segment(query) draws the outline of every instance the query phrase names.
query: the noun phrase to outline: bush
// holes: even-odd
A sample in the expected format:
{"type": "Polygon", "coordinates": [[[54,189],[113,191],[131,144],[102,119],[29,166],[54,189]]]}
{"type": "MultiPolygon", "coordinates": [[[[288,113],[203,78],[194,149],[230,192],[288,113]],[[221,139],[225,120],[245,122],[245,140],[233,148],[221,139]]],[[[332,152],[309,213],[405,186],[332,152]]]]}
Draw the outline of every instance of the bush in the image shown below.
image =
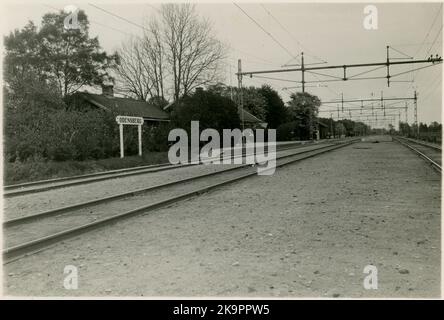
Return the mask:
{"type": "Polygon", "coordinates": [[[189,133],[192,120],[199,121],[200,130],[211,128],[216,129],[220,134],[223,129],[232,129],[240,127],[240,120],[237,107],[235,103],[231,99],[221,96],[216,93],[209,91],[197,90],[192,96],[184,97],[174,108],[172,115],[172,125],[177,128],[183,128],[189,133]]]}
{"type": "Polygon", "coordinates": [[[143,150],[162,152],[160,151],[168,151],[168,136],[169,132],[172,127],[171,127],[170,123],[161,123],[157,125],[145,125],[143,128],[143,136],[142,134],[143,142],[143,150]]]}
{"type": "Polygon", "coordinates": [[[276,130],[276,140],[279,141],[289,141],[294,139],[295,138],[295,134],[297,123],[295,122],[288,122],[278,126],[276,130]]]}
{"type": "Polygon", "coordinates": [[[135,156],[129,156],[122,159],[117,157],[97,160],[92,160],[80,161],[70,160],[62,162],[51,161],[38,157],[33,157],[23,162],[18,161],[5,163],[4,170],[4,184],[7,185],[38,180],[64,177],[108,170],[112,170],[143,165],[149,165],[168,162],[167,152],[144,152],[143,157],[135,156]]]}
{"type": "Polygon", "coordinates": [[[5,146],[5,153],[7,161],[25,161],[36,156],[55,161],[97,159],[118,155],[119,146],[118,127],[112,115],[101,110],[92,110],[87,112],[59,110],[34,110],[30,108],[25,111],[20,112],[13,110],[6,111],[5,146]]]}

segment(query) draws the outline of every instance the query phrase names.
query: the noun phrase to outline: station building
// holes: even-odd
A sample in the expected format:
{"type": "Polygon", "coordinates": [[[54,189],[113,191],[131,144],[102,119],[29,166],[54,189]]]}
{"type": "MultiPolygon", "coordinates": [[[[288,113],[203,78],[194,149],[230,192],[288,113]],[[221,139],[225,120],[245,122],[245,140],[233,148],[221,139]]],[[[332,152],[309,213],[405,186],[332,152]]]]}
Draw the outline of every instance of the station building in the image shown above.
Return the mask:
{"type": "MultiPolygon", "coordinates": [[[[113,85],[102,85],[102,94],[95,94],[87,92],[77,92],[73,100],[75,104],[84,106],[86,105],[92,108],[99,108],[106,111],[112,112],[119,115],[140,117],[144,118],[145,124],[157,124],[170,121],[170,115],[167,111],[172,106],[172,102],[163,109],[155,105],[148,102],[127,97],[118,97],[114,95],[113,85]]],[[[265,128],[267,124],[244,109],[238,108],[239,117],[244,119],[245,127],[254,128],[265,128]]]]}

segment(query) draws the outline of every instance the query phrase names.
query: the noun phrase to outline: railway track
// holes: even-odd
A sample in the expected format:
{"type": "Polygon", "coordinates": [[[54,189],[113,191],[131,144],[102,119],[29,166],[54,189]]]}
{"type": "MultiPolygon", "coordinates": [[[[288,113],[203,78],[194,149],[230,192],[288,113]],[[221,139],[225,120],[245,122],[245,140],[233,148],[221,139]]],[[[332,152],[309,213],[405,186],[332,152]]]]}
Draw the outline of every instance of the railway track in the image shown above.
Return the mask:
{"type": "Polygon", "coordinates": [[[394,140],[403,145],[411,150],[416,154],[422,158],[428,163],[437,171],[441,173],[441,166],[442,162],[441,155],[441,147],[420,141],[415,140],[402,137],[393,137],[394,140]]]}
{"type": "MultiPolygon", "coordinates": [[[[192,163],[173,165],[169,163],[164,163],[164,164],[141,166],[95,173],[52,179],[24,183],[5,186],[3,195],[6,198],[41,192],[61,188],[97,182],[112,179],[122,178],[131,176],[183,168],[196,165],[192,163]]],[[[302,144],[298,142],[290,145],[278,146],[277,150],[280,151],[303,147],[307,145],[306,143],[302,144]]],[[[326,143],[326,141],[320,143],[326,143]]]]}
{"type": "MultiPolygon", "coordinates": [[[[105,226],[138,214],[147,213],[185,199],[193,197],[220,187],[252,176],[257,175],[257,168],[244,164],[236,167],[232,167],[219,171],[196,176],[181,180],[166,183],[91,201],[76,204],[5,221],[4,228],[5,249],[3,250],[4,264],[21,257],[38,252],[50,246],[66,239],[74,237],[97,228],[105,226]]],[[[325,153],[349,145],[359,139],[317,145],[308,149],[277,156],[276,167],[280,167],[325,153]]]]}

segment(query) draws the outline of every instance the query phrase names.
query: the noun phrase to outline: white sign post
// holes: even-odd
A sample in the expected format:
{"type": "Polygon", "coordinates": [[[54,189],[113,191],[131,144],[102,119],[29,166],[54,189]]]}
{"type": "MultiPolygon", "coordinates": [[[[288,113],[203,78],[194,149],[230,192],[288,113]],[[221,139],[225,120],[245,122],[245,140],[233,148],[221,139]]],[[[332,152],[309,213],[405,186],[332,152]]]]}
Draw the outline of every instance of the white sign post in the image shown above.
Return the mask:
{"type": "Polygon", "coordinates": [[[141,117],[121,116],[117,116],[115,121],[119,124],[120,138],[120,157],[123,158],[124,156],[124,151],[123,130],[123,125],[137,125],[138,127],[138,138],[139,152],[139,156],[142,156],[142,126],[144,122],[143,118],[141,117]]]}

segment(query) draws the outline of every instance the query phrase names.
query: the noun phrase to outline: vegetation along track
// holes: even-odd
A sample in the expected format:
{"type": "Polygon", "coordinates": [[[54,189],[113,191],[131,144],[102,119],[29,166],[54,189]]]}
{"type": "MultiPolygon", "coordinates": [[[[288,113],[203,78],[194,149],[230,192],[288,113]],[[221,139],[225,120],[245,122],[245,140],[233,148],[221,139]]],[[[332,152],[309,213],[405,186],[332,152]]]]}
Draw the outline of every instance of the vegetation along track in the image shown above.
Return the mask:
{"type": "Polygon", "coordinates": [[[428,163],[437,171],[441,173],[441,147],[427,143],[411,139],[400,137],[393,137],[394,140],[405,146],[414,152],[428,163]]]}
{"type": "MultiPolygon", "coordinates": [[[[143,166],[94,173],[82,175],[37,181],[19,184],[10,185],[4,187],[4,196],[5,198],[46,191],[54,189],[90,183],[111,179],[114,179],[143,174],[188,167],[197,164],[184,164],[172,165],[168,163],[163,164],[143,166]]],[[[308,144],[302,144],[300,142],[288,145],[278,146],[277,150],[281,151],[305,146],[308,144]]]]}
{"type": "MultiPolygon", "coordinates": [[[[145,213],[200,194],[257,174],[257,168],[249,165],[241,165],[241,166],[195,177],[180,181],[177,181],[140,190],[123,195],[101,199],[95,203],[86,203],[64,208],[58,212],[50,211],[38,214],[31,218],[24,217],[14,221],[6,221],[4,231],[6,249],[2,250],[5,263],[42,250],[51,245],[86,232],[138,214],[145,213]],[[94,211],[90,210],[94,205],[94,211]]],[[[349,145],[358,140],[354,139],[349,141],[331,143],[294,153],[284,155],[277,158],[276,168],[289,164],[349,145]]]]}

